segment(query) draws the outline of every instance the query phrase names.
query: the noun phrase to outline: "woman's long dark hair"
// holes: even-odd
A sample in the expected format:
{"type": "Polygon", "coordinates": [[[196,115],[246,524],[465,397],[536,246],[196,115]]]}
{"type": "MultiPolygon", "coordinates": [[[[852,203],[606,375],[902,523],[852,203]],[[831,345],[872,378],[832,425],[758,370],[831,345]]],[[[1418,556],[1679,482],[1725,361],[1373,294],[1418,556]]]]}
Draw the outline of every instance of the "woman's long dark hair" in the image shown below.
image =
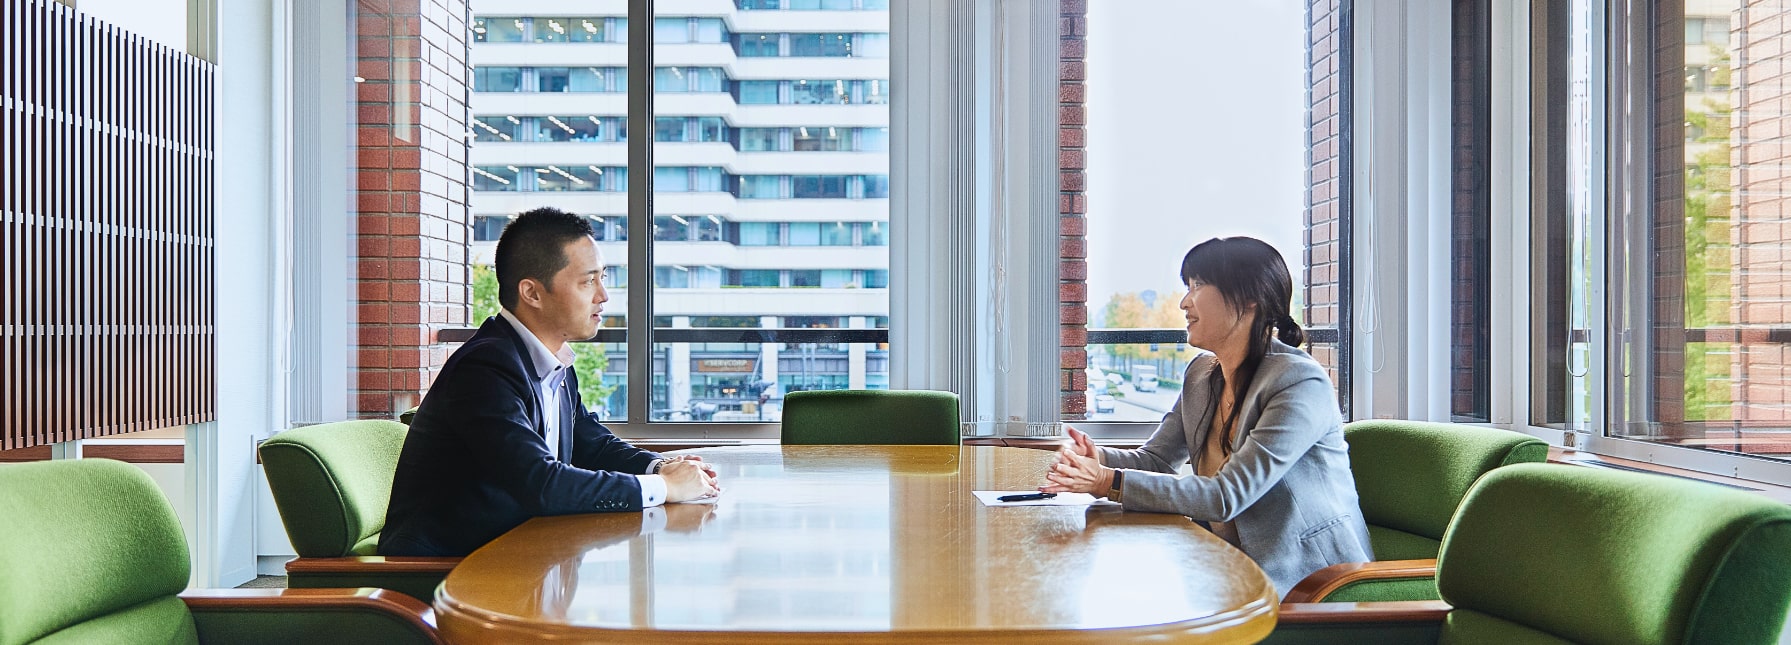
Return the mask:
{"type": "Polygon", "coordinates": [[[1268,348],[1271,337],[1279,338],[1285,344],[1298,347],[1306,342],[1305,332],[1290,314],[1292,283],[1290,273],[1281,255],[1269,244],[1251,237],[1213,238],[1192,248],[1183,260],[1180,274],[1184,283],[1198,282],[1217,290],[1225,303],[1240,315],[1247,315],[1250,305],[1254,305],[1255,317],[1251,324],[1247,354],[1243,362],[1235,369],[1235,383],[1224,384],[1222,370],[1214,381],[1215,395],[1221,394],[1218,388],[1229,385],[1233,395],[1233,406],[1224,422],[1223,451],[1229,455],[1234,426],[1241,410],[1244,397],[1268,348]]]}

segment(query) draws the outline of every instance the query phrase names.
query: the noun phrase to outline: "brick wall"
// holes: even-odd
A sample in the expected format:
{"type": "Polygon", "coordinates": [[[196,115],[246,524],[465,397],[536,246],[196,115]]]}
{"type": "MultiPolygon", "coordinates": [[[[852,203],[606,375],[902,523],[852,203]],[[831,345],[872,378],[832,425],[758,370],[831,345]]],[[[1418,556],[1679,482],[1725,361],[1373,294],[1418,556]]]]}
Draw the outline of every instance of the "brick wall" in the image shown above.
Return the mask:
{"type": "Polygon", "coordinates": [[[417,403],[451,349],[435,340],[436,329],[468,325],[470,272],[466,260],[470,227],[467,180],[469,59],[468,50],[470,9],[466,0],[359,0],[357,4],[358,100],[356,366],[351,414],[360,417],[389,417],[417,403]]]}
{"type": "MultiPolygon", "coordinates": [[[[1308,168],[1305,220],[1304,318],[1308,328],[1337,327],[1342,322],[1341,289],[1343,270],[1342,224],[1346,202],[1343,153],[1344,114],[1343,39],[1343,24],[1339,0],[1310,0],[1308,7],[1308,126],[1307,130],[1308,168]]],[[[1311,354],[1329,370],[1333,383],[1341,384],[1339,370],[1342,357],[1335,345],[1313,345],[1311,354]]]]}
{"type": "Polygon", "coordinates": [[[1784,166],[1791,161],[1791,148],[1786,148],[1787,134],[1791,134],[1791,100],[1791,64],[1787,63],[1787,47],[1791,47],[1791,17],[1785,14],[1782,1],[1748,0],[1734,16],[1740,47],[1732,60],[1737,101],[1731,134],[1736,206],[1731,232],[1732,252],[1732,321],[1743,329],[1732,363],[1734,418],[1741,422],[1780,423],[1791,421],[1791,343],[1768,341],[1766,330],[1791,328],[1791,248],[1791,175],[1784,166]]]}
{"type": "Polygon", "coordinates": [[[1060,0],[1059,142],[1060,196],[1060,265],[1059,269],[1062,419],[1079,420],[1087,417],[1086,383],[1088,310],[1087,291],[1085,98],[1086,0],[1060,0]]]}
{"type": "Polygon", "coordinates": [[[1652,295],[1650,317],[1655,368],[1652,377],[1654,417],[1660,433],[1670,436],[1685,435],[1685,341],[1686,309],[1685,178],[1684,3],[1680,0],[1661,0],[1654,5],[1655,47],[1654,171],[1651,181],[1654,195],[1652,295]]]}
{"type": "Polygon", "coordinates": [[[1489,0],[1463,0],[1453,3],[1452,26],[1452,139],[1451,312],[1450,335],[1451,344],[1450,401],[1452,419],[1467,421],[1490,421],[1491,367],[1490,335],[1491,269],[1491,190],[1490,151],[1491,33],[1489,0]]]}

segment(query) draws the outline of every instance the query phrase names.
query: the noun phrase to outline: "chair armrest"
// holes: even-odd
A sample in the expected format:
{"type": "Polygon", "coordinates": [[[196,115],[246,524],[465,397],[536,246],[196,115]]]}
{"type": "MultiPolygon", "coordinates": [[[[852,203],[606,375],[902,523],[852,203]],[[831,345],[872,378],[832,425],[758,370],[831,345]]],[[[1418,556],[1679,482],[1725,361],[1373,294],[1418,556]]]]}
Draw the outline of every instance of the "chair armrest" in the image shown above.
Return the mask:
{"type": "Polygon", "coordinates": [[[426,603],[432,602],[437,587],[461,560],[457,557],[405,557],[362,556],[331,558],[297,558],[286,562],[289,588],[345,588],[368,587],[388,589],[400,592],[426,603]]]}
{"type": "Polygon", "coordinates": [[[1296,603],[1284,603],[1279,606],[1275,629],[1261,644],[1266,645],[1307,645],[1341,643],[1375,643],[1379,645],[1436,645],[1451,606],[1441,601],[1425,600],[1419,601],[1296,603]]]}
{"type": "Polygon", "coordinates": [[[1345,586],[1371,580],[1413,579],[1434,578],[1436,571],[1436,559],[1418,559],[1336,564],[1316,571],[1295,585],[1283,599],[1283,603],[1309,603],[1322,601],[1324,597],[1345,586]]]}
{"type": "Polygon", "coordinates": [[[290,574],[363,574],[376,575],[412,573],[417,574],[438,574],[444,576],[463,560],[458,557],[355,556],[330,558],[296,558],[287,562],[284,569],[290,574]]]}
{"type": "Polygon", "coordinates": [[[441,645],[432,609],[417,599],[393,591],[372,588],[338,589],[205,589],[184,591],[180,596],[194,616],[201,643],[403,642],[441,645]]]}

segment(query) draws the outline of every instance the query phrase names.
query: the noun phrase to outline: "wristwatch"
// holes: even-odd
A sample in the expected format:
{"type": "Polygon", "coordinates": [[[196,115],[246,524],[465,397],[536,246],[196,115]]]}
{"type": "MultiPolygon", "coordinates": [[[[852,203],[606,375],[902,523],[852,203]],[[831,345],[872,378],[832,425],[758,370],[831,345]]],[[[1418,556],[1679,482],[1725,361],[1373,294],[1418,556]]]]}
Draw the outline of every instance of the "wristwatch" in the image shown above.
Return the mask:
{"type": "Polygon", "coordinates": [[[1114,469],[1110,488],[1106,497],[1111,501],[1118,503],[1122,503],[1123,491],[1123,475],[1124,471],[1121,469],[1114,469]]]}

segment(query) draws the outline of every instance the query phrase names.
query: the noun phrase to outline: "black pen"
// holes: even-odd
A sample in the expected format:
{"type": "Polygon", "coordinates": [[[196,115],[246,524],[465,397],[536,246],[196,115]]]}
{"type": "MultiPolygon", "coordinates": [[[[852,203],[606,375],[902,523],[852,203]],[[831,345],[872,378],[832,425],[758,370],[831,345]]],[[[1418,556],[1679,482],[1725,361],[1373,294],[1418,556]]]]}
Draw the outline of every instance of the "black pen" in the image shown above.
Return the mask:
{"type": "Polygon", "coordinates": [[[1008,502],[1031,501],[1050,499],[1055,497],[1056,493],[1046,492],[1042,493],[1018,494],[1001,496],[996,499],[1001,502],[1008,502]]]}

